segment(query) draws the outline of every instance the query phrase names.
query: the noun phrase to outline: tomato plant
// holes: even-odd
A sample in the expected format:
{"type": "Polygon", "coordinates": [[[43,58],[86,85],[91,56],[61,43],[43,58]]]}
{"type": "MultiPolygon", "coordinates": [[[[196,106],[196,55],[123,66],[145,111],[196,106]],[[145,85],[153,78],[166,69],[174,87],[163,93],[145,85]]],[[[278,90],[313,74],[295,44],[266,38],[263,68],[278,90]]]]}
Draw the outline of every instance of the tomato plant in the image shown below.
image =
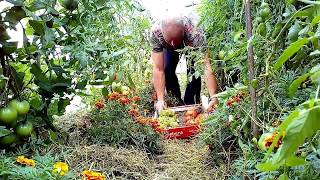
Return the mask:
{"type": "MultiPolygon", "coordinates": [[[[0,87],[2,91],[0,93],[1,121],[8,124],[16,120],[22,123],[27,120],[36,128],[43,128],[57,131],[53,123],[53,115],[62,115],[72,99],[75,95],[88,96],[84,91],[87,86],[103,85],[102,92],[106,95],[114,81],[119,84],[125,82],[129,84],[130,88],[134,88],[134,79],[141,78],[141,74],[129,75],[133,72],[143,72],[148,68],[142,60],[148,52],[144,50],[148,43],[144,34],[149,25],[148,17],[137,1],[111,1],[107,3],[103,1],[75,0],[53,0],[15,1],[7,0],[7,7],[1,11],[0,34],[0,87]],[[23,42],[11,42],[9,34],[10,30],[22,34],[23,42]],[[11,109],[13,106],[20,118],[16,118],[16,112],[11,109]]],[[[122,92],[129,92],[129,87],[119,85],[118,90],[122,92]]],[[[13,132],[14,125],[6,128],[13,132]]],[[[22,134],[26,135],[30,133],[26,131],[22,134]]]]}
{"type": "MultiPolygon", "coordinates": [[[[207,119],[207,128],[201,137],[211,148],[217,142],[226,143],[223,137],[235,135],[244,157],[239,157],[234,165],[238,171],[250,177],[255,175],[250,174],[250,169],[256,169],[251,165],[260,162],[265,162],[256,167],[262,171],[276,171],[278,175],[274,175],[270,172],[260,178],[269,177],[278,178],[298,176],[312,179],[317,176],[314,172],[306,177],[303,172],[316,166],[309,166],[303,158],[297,157],[302,150],[309,149],[309,145],[314,143],[319,127],[314,123],[316,114],[318,115],[317,105],[319,92],[319,34],[320,30],[319,17],[319,3],[315,1],[280,1],[267,0],[263,1],[251,1],[251,17],[253,21],[253,35],[249,41],[243,41],[246,34],[242,5],[241,1],[202,1],[200,8],[201,19],[200,24],[206,31],[208,42],[208,47],[213,55],[223,49],[228,53],[222,62],[212,56],[212,66],[217,72],[222,92],[218,94],[220,105],[215,114],[207,119]],[[234,97],[235,82],[254,88],[257,95],[257,117],[254,122],[259,128],[260,132],[279,132],[278,135],[273,135],[267,138],[265,133],[260,139],[260,146],[264,149],[269,146],[264,159],[261,151],[254,152],[257,143],[251,143],[250,121],[254,119],[251,115],[252,106],[249,104],[250,100],[246,97],[238,103],[234,97]],[[255,77],[249,81],[246,49],[249,44],[253,46],[255,69],[255,77]],[[248,170],[239,170],[236,163],[250,161],[251,166],[246,166],[248,170]],[[302,167],[303,171],[296,171],[295,166],[302,167]],[[253,153],[247,157],[249,150],[253,153]],[[297,137],[300,141],[292,140],[297,137]],[[300,108],[307,105],[306,109],[300,108]],[[218,133],[215,129],[221,129],[218,133]]],[[[320,148],[317,144],[315,151],[320,148]]]]}

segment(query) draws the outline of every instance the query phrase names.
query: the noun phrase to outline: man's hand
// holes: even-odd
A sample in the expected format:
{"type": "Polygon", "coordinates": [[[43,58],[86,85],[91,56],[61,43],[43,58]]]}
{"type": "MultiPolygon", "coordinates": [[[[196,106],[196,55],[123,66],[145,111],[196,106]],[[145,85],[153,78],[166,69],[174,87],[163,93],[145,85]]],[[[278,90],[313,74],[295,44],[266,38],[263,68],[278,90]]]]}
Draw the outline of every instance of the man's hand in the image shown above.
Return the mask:
{"type": "Polygon", "coordinates": [[[217,108],[218,106],[218,100],[215,96],[215,98],[212,98],[209,103],[208,108],[207,107],[206,112],[211,112],[217,108]]]}
{"type": "Polygon", "coordinates": [[[165,101],[161,100],[160,100],[156,102],[155,107],[156,111],[159,113],[164,109],[166,108],[166,104],[165,101]]]}

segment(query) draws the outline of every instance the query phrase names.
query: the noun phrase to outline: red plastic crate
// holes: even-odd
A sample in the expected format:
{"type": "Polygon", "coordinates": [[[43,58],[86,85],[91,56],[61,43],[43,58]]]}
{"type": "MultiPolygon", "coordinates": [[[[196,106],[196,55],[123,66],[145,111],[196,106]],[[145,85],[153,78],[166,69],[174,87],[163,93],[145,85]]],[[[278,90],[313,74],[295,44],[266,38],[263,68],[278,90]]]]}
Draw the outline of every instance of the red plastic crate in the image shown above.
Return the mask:
{"type": "Polygon", "coordinates": [[[160,130],[160,131],[164,136],[165,139],[184,139],[189,138],[199,133],[200,129],[199,125],[193,125],[191,126],[187,126],[181,127],[171,128],[160,130]]]}
{"type": "MultiPolygon", "coordinates": [[[[189,138],[196,135],[200,132],[200,127],[198,124],[192,125],[183,125],[179,127],[169,128],[165,129],[161,129],[155,124],[152,126],[154,130],[162,134],[165,139],[184,139],[189,138]]],[[[189,110],[187,109],[191,108],[195,108],[194,107],[198,108],[200,106],[198,105],[194,105],[190,106],[182,106],[170,108],[172,110],[176,112],[189,110]]]]}

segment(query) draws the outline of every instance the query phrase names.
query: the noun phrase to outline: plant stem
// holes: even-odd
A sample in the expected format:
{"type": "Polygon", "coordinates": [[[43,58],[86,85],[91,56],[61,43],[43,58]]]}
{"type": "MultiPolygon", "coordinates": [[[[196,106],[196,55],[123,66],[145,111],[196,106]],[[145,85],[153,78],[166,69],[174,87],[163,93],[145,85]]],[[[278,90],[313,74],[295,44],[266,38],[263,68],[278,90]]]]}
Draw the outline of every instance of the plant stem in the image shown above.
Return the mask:
{"type": "MultiPolygon", "coordinates": [[[[255,91],[250,82],[249,86],[251,99],[252,111],[252,115],[251,126],[253,134],[254,137],[258,137],[258,127],[256,123],[257,121],[257,104],[256,91],[255,91]]],[[[250,0],[244,0],[245,10],[246,30],[247,35],[247,39],[248,41],[251,39],[252,35],[252,23],[250,7],[250,0]]],[[[248,46],[247,56],[248,56],[249,76],[249,80],[251,83],[255,76],[255,67],[254,56],[253,47],[251,43],[248,46]]]]}
{"type": "Polygon", "coordinates": [[[269,88],[267,88],[267,92],[268,92],[273,102],[276,106],[279,111],[283,112],[283,109],[282,108],[278,103],[275,97],[272,92],[271,92],[269,88]]]}

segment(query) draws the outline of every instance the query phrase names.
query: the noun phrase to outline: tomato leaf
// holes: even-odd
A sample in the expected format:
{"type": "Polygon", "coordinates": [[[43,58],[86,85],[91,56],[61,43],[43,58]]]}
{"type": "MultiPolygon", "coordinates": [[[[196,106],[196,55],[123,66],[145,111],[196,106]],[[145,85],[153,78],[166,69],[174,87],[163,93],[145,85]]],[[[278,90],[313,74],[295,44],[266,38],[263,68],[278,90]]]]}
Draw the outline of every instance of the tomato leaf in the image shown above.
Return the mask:
{"type": "Polygon", "coordinates": [[[70,105],[70,99],[66,99],[60,98],[60,100],[59,100],[57,105],[58,105],[57,109],[58,107],[58,115],[63,115],[63,114],[65,111],[66,106],[70,105]]]}
{"type": "Polygon", "coordinates": [[[22,6],[14,6],[6,13],[5,20],[6,21],[7,21],[11,22],[15,24],[16,24],[18,20],[19,21],[25,17],[26,17],[26,14],[22,6]]]}
{"type": "Polygon", "coordinates": [[[309,42],[309,39],[307,38],[303,38],[291,44],[281,55],[276,62],[274,66],[275,69],[277,70],[293,55],[298,51],[301,47],[309,42]]]}
{"type": "Polygon", "coordinates": [[[108,92],[109,94],[107,87],[103,87],[105,88],[102,88],[101,92],[104,97],[108,96],[108,92]]]}
{"type": "Polygon", "coordinates": [[[263,163],[256,165],[256,169],[257,169],[261,171],[273,171],[277,170],[280,166],[278,166],[274,164],[271,162],[267,162],[263,163]]]}
{"type": "Polygon", "coordinates": [[[29,20],[29,23],[30,25],[34,30],[36,34],[41,36],[44,35],[45,30],[44,27],[44,22],[42,21],[33,20],[29,20]]]}
{"type": "Polygon", "coordinates": [[[125,48],[123,49],[122,49],[118,51],[114,52],[110,55],[111,57],[112,58],[123,54],[127,52],[128,50],[129,49],[125,48]]]}
{"type": "Polygon", "coordinates": [[[298,157],[294,155],[286,159],[286,163],[285,161],[286,166],[291,166],[289,167],[293,166],[297,166],[305,164],[305,159],[300,157],[298,157]]]}
{"type": "Polygon", "coordinates": [[[0,126],[0,137],[2,137],[10,134],[12,132],[4,127],[6,126],[0,126]]]}
{"type": "Polygon", "coordinates": [[[23,0],[5,0],[8,2],[16,6],[22,6],[23,4],[23,0]]]}
{"type": "Polygon", "coordinates": [[[292,82],[292,83],[289,88],[289,92],[288,93],[290,98],[293,98],[294,95],[302,82],[303,82],[308,78],[310,74],[309,73],[305,73],[307,74],[304,74],[292,82]]]}
{"type": "Polygon", "coordinates": [[[317,24],[320,20],[320,16],[316,16],[316,18],[315,16],[311,23],[312,28],[313,26],[317,25],[317,24]]]}
{"type": "Polygon", "coordinates": [[[37,96],[32,97],[30,101],[30,103],[31,107],[39,111],[43,109],[44,106],[41,100],[41,97],[39,95],[35,95],[37,96]]]}
{"type": "Polygon", "coordinates": [[[284,173],[280,175],[277,180],[290,180],[288,176],[284,173]]]}

